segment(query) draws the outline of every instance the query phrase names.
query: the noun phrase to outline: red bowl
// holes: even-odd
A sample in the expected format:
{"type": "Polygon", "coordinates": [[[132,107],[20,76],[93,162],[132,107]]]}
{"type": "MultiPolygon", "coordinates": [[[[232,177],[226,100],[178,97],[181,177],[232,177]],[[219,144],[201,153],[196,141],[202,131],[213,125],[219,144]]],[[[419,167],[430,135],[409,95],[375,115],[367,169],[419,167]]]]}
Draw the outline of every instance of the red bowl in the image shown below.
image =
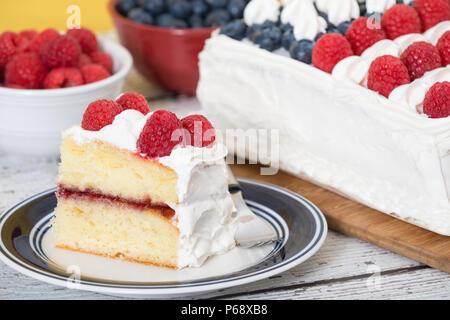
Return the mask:
{"type": "Polygon", "coordinates": [[[216,28],[186,29],[176,29],[164,28],[136,23],[122,16],[116,9],[116,0],[111,0],[109,4],[109,10],[111,14],[121,42],[132,54],[137,70],[150,80],[154,80],[167,89],[176,93],[194,96],[199,78],[198,61],[198,54],[202,51],[205,41],[216,28]]]}

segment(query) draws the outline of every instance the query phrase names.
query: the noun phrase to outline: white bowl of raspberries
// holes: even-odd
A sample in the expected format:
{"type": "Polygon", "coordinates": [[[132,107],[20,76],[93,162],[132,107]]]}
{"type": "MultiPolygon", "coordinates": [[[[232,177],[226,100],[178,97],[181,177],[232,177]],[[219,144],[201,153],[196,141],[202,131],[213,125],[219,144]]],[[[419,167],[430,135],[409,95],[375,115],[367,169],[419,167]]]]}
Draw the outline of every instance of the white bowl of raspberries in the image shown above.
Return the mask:
{"type": "Polygon", "coordinates": [[[19,33],[5,32],[0,35],[0,153],[11,155],[55,156],[59,154],[59,147],[62,130],[75,123],[80,123],[85,107],[93,100],[114,98],[120,94],[127,75],[132,65],[132,58],[128,51],[121,45],[110,41],[98,40],[94,33],[87,29],[70,29],[65,33],[60,33],[53,29],[47,29],[39,33],[30,29],[19,33]]]}

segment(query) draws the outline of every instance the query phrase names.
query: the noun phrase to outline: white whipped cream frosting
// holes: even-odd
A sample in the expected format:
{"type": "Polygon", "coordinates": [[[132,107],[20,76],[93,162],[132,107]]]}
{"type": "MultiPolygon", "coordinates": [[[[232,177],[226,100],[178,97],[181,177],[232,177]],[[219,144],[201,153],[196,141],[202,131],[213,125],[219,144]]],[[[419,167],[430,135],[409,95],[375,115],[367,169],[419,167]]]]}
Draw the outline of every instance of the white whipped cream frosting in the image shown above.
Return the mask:
{"type": "MultiPolygon", "coordinates": [[[[417,41],[436,42],[446,31],[450,30],[450,21],[444,21],[433,27],[423,34],[409,34],[401,36],[393,40],[386,39],[379,41],[367,49],[359,56],[354,56],[348,57],[340,61],[333,69],[332,74],[336,78],[344,80],[349,80],[362,86],[367,87],[367,78],[369,69],[372,62],[378,57],[384,55],[391,55],[396,57],[400,57],[402,53],[408,46],[417,41]]],[[[402,105],[406,105],[410,106],[410,110],[421,112],[421,106],[426,92],[432,84],[423,91],[424,83],[429,83],[429,80],[436,79],[431,75],[435,73],[431,73],[423,76],[427,79],[418,79],[412,83],[403,85],[392,92],[389,99],[394,99],[402,105]]],[[[444,69],[441,74],[447,74],[446,68],[440,68],[432,71],[444,69]]],[[[444,80],[448,81],[444,76],[444,80]]]]}
{"type": "MultiPolygon", "coordinates": [[[[176,225],[180,232],[178,260],[178,267],[198,267],[211,255],[220,254],[232,249],[235,245],[234,237],[237,229],[236,211],[231,196],[228,191],[228,177],[226,164],[224,158],[227,153],[226,147],[218,141],[211,147],[201,148],[190,146],[174,148],[169,156],[162,157],[158,159],[160,163],[174,170],[178,176],[177,188],[178,204],[167,204],[176,212],[172,222],[176,225]]],[[[136,144],[143,127],[151,113],[146,115],[134,110],[125,110],[115,118],[112,124],[104,127],[98,131],[90,131],[82,129],[81,126],[74,126],[66,130],[62,135],[70,135],[79,144],[95,140],[103,141],[119,148],[135,153],[137,149],[136,144]]]]}
{"type": "Polygon", "coordinates": [[[360,9],[357,0],[315,0],[316,5],[318,10],[322,12],[327,13],[329,21],[336,26],[343,22],[358,18],[360,15],[360,9]]]}
{"type": "Polygon", "coordinates": [[[286,24],[288,23],[292,25],[294,29],[294,35],[297,40],[306,39],[313,40],[319,32],[325,32],[327,25],[326,21],[318,15],[317,11],[314,6],[312,0],[290,0],[284,7],[281,13],[281,22],[286,24]]]}
{"type": "Polygon", "coordinates": [[[250,26],[254,24],[260,24],[267,20],[273,21],[277,21],[278,19],[281,5],[279,1],[275,0],[251,0],[245,8],[244,13],[244,20],[247,25],[250,26]]]}
{"type": "Polygon", "coordinates": [[[396,0],[366,0],[366,9],[368,13],[382,13],[396,4],[396,0]]]}

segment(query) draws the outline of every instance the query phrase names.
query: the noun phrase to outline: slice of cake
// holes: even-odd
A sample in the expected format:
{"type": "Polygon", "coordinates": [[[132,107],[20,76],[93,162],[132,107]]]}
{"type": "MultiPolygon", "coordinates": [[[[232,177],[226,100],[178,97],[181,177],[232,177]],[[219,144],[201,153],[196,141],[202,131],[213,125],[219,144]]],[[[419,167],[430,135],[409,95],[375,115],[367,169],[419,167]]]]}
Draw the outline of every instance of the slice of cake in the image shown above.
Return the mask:
{"type": "Polygon", "coordinates": [[[228,190],[227,174],[225,160],[226,148],[215,140],[214,129],[205,116],[193,115],[180,120],[173,113],[163,110],[150,113],[145,100],[137,95],[128,93],[120,97],[117,102],[102,100],[91,103],[84,114],[82,125],[70,128],[63,133],[57,195],[58,199],[54,223],[57,247],[72,250],[111,257],[118,257],[137,262],[173,268],[200,266],[209,256],[222,253],[235,247],[234,235],[236,230],[235,208],[228,190]]]}
{"type": "MultiPolygon", "coordinates": [[[[244,12],[245,21],[234,21],[225,26],[208,40],[200,57],[200,80],[197,91],[203,110],[219,129],[258,129],[278,130],[279,141],[273,141],[272,146],[279,148],[279,167],[292,174],[312,181],[387,214],[442,234],[450,235],[450,86],[450,5],[446,0],[415,0],[411,6],[390,1],[343,1],[298,0],[282,1],[281,9],[277,0],[251,0],[244,12]],[[354,9],[361,4],[359,14],[354,9]]],[[[246,149],[239,145],[229,151],[247,150],[247,154],[257,154],[258,145],[248,144],[246,149]]],[[[267,149],[267,141],[261,141],[260,148],[267,149]]]]}

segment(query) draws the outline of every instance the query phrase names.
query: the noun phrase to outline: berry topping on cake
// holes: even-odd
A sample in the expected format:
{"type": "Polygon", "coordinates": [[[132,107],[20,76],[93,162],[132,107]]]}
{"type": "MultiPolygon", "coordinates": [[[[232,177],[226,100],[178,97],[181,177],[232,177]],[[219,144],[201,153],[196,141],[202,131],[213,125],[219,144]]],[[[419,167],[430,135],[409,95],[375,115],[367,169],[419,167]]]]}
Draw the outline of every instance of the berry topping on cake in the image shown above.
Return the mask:
{"type": "Polygon", "coordinates": [[[93,63],[92,60],[88,54],[82,53],[80,56],[79,61],[77,66],[78,68],[82,68],[82,67],[93,63]]]}
{"type": "Polygon", "coordinates": [[[450,62],[450,31],[446,31],[441,37],[438,42],[436,46],[439,52],[441,57],[441,61],[443,66],[447,66],[450,62]]]}
{"type": "Polygon", "coordinates": [[[351,45],[353,52],[357,55],[361,55],[366,49],[370,47],[375,43],[386,38],[386,34],[381,27],[375,20],[364,17],[360,17],[353,22],[348,29],[345,35],[351,45]]]}
{"type": "Polygon", "coordinates": [[[450,4],[448,0],[415,0],[413,4],[413,8],[417,11],[422,23],[422,30],[423,32],[427,30],[437,24],[443,21],[450,19],[450,4]]]}
{"type": "Polygon", "coordinates": [[[28,50],[33,52],[40,53],[41,50],[43,45],[49,41],[53,40],[54,39],[59,36],[59,34],[55,29],[49,28],[50,29],[46,29],[41,32],[35,37],[33,39],[30,44],[28,48],[28,50]]]}
{"type": "Polygon", "coordinates": [[[140,152],[151,158],[161,157],[170,155],[174,147],[184,141],[184,130],[181,122],[174,113],[164,110],[157,110],[147,120],[146,124],[144,126],[137,142],[137,147],[140,152]]]}
{"type": "Polygon", "coordinates": [[[423,105],[423,112],[431,118],[444,118],[450,116],[450,82],[446,81],[442,82],[437,82],[430,88],[426,94],[423,105]]]}
{"type": "Polygon", "coordinates": [[[83,76],[85,83],[87,84],[102,80],[109,77],[110,75],[108,71],[102,66],[98,64],[91,64],[84,66],[81,68],[81,72],[83,76]]]}
{"type": "Polygon", "coordinates": [[[150,109],[147,101],[144,96],[141,95],[137,93],[131,92],[123,94],[115,101],[125,110],[128,109],[133,109],[138,111],[145,115],[150,112],[150,109]]]}
{"type": "Polygon", "coordinates": [[[292,58],[305,63],[310,64],[312,60],[312,53],[314,45],[313,41],[307,39],[303,39],[303,40],[293,42],[290,47],[289,49],[290,55],[292,58]]]}
{"type": "Polygon", "coordinates": [[[334,67],[338,62],[347,57],[353,55],[353,52],[349,43],[346,38],[340,34],[334,33],[332,34],[327,34],[321,37],[317,42],[313,49],[312,54],[312,61],[314,66],[326,72],[331,73],[334,67]]]}
{"type": "Polygon", "coordinates": [[[47,73],[47,69],[42,62],[38,54],[33,52],[27,53],[20,53],[15,55],[7,65],[5,71],[5,83],[8,85],[18,85],[28,89],[38,89],[42,87],[43,81],[47,73]]]}
{"type": "Polygon", "coordinates": [[[55,68],[48,73],[44,80],[44,89],[52,89],[72,87],[82,85],[84,82],[83,77],[79,69],[75,68],[55,68]]]}
{"type": "Polygon", "coordinates": [[[245,23],[244,22],[239,20],[235,20],[235,21],[230,22],[223,27],[221,28],[220,33],[228,36],[234,39],[238,40],[242,40],[245,36],[247,31],[247,27],[245,23]]]}
{"type": "Polygon", "coordinates": [[[20,36],[26,39],[30,42],[35,38],[38,34],[36,30],[28,29],[30,30],[24,30],[19,33],[19,37],[20,36]]]}
{"type": "Polygon", "coordinates": [[[106,52],[102,51],[93,51],[89,56],[92,62],[92,63],[101,65],[110,73],[112,73],[113,69],[113,62],[111,58],[106,52]]]}
{"type": "Polygon", "coordinates": [[[40,52],[43,61],[46,66],[50,68],[67,67],[77,66],[81,52],[80,46],[77,40],[71,36],[67,35],[60,35],[48,42],[43,45],[40,52]]]}
{"type": "Polygon", "coordinates": [[[77,40],[83,52],[88,54],[98,50],[98,42],[96,37],[94,33],[91,31],[87,29],[83,28],[78,28],[76,29],[71,29],[67,31],[67,34],[71,36],[77,40]]]}
{"type": "Polygon", "coordinates": [[[111,124],[114,120],[115,116],[119,114],[123,111],[122,107],[114,101],[107,100],[103,100],[105,99],[95,101],[89,104],[83,116],[82,123],[81,125],[83,129],[91,131],[98,131],[107,125],[111,124]]]}
{"type": "Polygon", "coordinates": [[[399,58],[389,55],[385,55],[377,58],[371,63],[368,74],[368,88],[386,97],[388,97],[392,90],[401,85],[410,83],[410,80],[408,70],[399,58]]]}
{"type": "Polygon", "coordinates": [[[420,18],[415,9],[409,6],[403,4],[399,4],[392,7],[386,11],[383,15],[381,19],[381,25],[386,34],[387,38],[392,40],[402,35],[413,33],[421,33],[422,27],[420,18]]]}
{"type": "Polygon", "coordinates": [[[190,136],[190,140],[186,143],[196,147],[205,147],[211,145],[215,140],[215,132],[214,128],[207,118],[201,115],[191,115],[186,117],[181,120],[184,129],[185,129],[189,132],[190,136]]]}
{"type": "Polygon", "coordinates": [[[438,68],[442,66],[441,62],[441,58],[439,52],[437,48],[431,44],[423,41],[419,41],[412,44],[403,52],[400,58],[401,60],[407,68],[412,81],[418,78],[422,77],[425,72],[438,68]]]}

